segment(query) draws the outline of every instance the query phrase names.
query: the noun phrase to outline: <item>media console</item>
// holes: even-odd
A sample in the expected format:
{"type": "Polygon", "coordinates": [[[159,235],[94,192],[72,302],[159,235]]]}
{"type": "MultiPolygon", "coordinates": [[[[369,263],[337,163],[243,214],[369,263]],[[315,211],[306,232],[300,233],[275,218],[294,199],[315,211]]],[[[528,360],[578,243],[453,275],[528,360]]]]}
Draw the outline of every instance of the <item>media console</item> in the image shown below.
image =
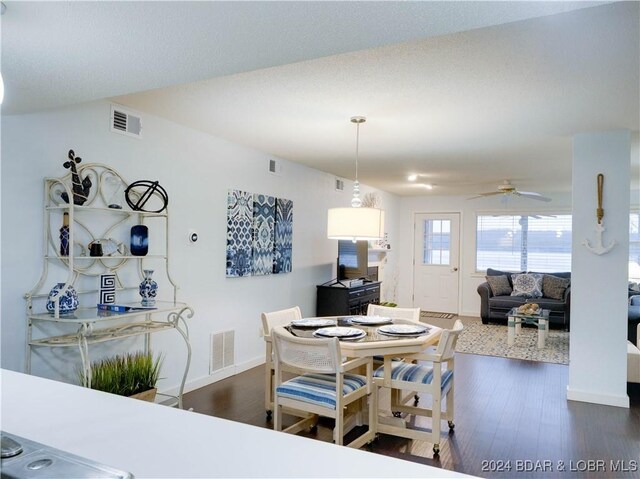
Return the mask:
{"type": "Polygon", "coordinates": [[[380,281],[365,282],[362,286],[347,287],[339,283],[328,285],[317,285],[317,299],[316,316],[323,316],[366,315],[368,304],[378,304],[380,301],[380,281]]]}

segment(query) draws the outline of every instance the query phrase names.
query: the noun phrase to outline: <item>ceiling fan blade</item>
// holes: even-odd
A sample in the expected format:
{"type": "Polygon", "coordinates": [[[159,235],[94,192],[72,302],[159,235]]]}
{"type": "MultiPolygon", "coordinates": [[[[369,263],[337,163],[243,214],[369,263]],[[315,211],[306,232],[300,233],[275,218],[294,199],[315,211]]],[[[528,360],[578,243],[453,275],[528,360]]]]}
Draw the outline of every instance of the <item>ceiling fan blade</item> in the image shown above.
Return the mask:
{"type": "Polygon", "coordinates": [[[500,195],[504,194],[503,192],[499,191],[494,191],[496,192],[492,192],[482,193],[478,195],[468,198],[466,199],[468,200],[480,198],[490,196],[496,195],[500,195]]]}
{"type": "Polygon", "coordinates": [[[551,200],[550,198],[542,196],[541,194],[533,192],[515,191],[514,192],[515,196],[516,195],[538,200],[546,202],[550,202],[551,200]]]}

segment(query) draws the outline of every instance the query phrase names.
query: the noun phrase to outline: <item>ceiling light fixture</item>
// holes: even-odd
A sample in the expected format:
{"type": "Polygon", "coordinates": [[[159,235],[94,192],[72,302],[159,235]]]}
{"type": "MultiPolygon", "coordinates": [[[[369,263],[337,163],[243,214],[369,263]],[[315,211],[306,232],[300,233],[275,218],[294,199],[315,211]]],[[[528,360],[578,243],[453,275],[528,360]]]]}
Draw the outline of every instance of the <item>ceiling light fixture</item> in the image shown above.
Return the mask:
{"type": "Polygon", "coordinates": [[[377,208],[362,207],[362,201],[360,197],[360,185],[358,179],[359,153],[359,126],[367,120],[362,116],[355,116],[350,119],[351,122],[356,124],[357,129],[356,136],[356,153],[355,176],[353,191],[353,197],[351,201],[351,207],[343,208],[332,208],[328,210],[327,231],[327,237],[330,239],[346,239],[354,241],[361,240],[373,240],[382,238],[384,235],[384,211],[377,208]]]}
{"type": "Polygon", "coordinates": [[[428,184],[422,184],[423,187],[429,190],[432,190],[434,185],[426,183],[428,184]]]}
{"type": "Polygon", "coordinates": [[[408,175],[407,180],[412,182],[417,180],[418,176],[417,174],[413,173],[408,175]]]}

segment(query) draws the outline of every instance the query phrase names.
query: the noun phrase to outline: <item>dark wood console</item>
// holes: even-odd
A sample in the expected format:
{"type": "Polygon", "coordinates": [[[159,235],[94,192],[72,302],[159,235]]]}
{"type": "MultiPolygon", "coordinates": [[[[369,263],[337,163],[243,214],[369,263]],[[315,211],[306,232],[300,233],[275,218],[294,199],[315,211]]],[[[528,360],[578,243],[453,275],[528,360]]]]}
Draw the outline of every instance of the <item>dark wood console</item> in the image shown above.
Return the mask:
{"type": "Polygon", "coordinates": [[[360,286],[351,287],[347,287],[341,284],[327,285],[317,285],[317,301],[316,316],[366,315],[368,304],[372,303],[377,304],[380,302],[380,287],[381,281],[367,282],[360,286]]]}

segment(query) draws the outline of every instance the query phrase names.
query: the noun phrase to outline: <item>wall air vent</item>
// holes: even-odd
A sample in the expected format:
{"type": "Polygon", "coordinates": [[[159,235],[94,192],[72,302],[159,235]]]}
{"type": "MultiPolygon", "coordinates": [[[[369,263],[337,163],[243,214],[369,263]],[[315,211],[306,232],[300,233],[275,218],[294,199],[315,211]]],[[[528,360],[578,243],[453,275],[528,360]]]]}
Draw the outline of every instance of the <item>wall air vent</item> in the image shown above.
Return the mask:
{"type": "Polygon", "coordinates": [[[110,130],[117,133],[136,138],[141,138],[141,118],[139,114],[126,109],[118,105],[111,105],[110,130]]]}
{"type": "Polygon", "coordinates": [[[274,159],[269,159],[268,169],[269,173],[280,176],[282,173],[282,166],[280,162],[278,160],[274,159]]]}
{"type": "Polygon", "coordinates": [[[344,181],[342,180],[343,179],[337,178],[335,180],[335,190],[338,191],[343,191],[344,189],[344,181]]]}
{"type": "Polygon", "coordinates": [[[210,375],[217,371],[234,365],[234,331],[232,330],[211,334],[210,353],[210,375]]]}

